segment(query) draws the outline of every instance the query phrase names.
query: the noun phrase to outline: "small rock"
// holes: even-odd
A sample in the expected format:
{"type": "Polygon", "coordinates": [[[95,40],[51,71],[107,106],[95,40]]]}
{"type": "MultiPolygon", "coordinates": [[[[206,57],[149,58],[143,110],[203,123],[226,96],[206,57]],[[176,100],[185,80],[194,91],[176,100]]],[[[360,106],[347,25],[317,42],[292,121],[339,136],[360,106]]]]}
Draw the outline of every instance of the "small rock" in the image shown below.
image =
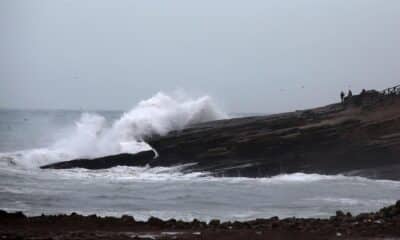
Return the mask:
{"type": "Polygon", "coordinates": [[[211,226],[219,226],[220,224],[220,220],[214,219],[210,221],[209,224],[211,226]]]}
{"type": "Polygon", "coordinates": [[[123,215],[121,218],[122,221],[125,222],[135,222],[135,219],[131,216],[127,215],[123,215]]]}
{"type": "Polygon", "coordinates": [[[154,217],[150,217],[148,220],[148,224],[156,226],[162,226],[164,225],[164,221],[158,218],[154,217]]]}
{"type": "Polygon", "coordinates": [[[271,217],[270,220],[273,221],[279,221],[279,217],[275,216],[273,217],[271,217]]]}
{"type": "Polygon", "coordinates": [[[340,217],[341,218],[345,216],[344,212],[339,210],[340,211],[336,211],[336,217],[340,217]]]}

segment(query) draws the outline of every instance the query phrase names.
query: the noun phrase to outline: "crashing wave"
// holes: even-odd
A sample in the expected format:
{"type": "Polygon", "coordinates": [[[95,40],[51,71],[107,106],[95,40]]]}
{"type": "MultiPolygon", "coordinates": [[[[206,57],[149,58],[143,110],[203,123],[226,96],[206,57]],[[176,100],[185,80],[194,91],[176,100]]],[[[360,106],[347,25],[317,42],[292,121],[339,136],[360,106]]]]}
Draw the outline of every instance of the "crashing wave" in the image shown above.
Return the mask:
{"type": "Polygon", "coordinates": [[[173,130],[180,130],[191,124],[193,124],[226,118],[227,116],[216,107],[210,97],[206,96],[194,99],[181,96],[172,96],[159,92],[151,98],[140,102],[132,109],[124,114],[118,119],[110,125],[108,125],[106,119],[98,114],[88,113],[83,113],[79,121],[75,122],[75,129],[70,133],[47,148],[20,151],[11,153],[4,153],[0,154],[0,163],[16,165],[28,168],[76,158],[91,158],[122,153],[134,153],[146,150],[151,150],[151,148],[144,140],[146,137],[154,135],[164,135],[173,130]]]}

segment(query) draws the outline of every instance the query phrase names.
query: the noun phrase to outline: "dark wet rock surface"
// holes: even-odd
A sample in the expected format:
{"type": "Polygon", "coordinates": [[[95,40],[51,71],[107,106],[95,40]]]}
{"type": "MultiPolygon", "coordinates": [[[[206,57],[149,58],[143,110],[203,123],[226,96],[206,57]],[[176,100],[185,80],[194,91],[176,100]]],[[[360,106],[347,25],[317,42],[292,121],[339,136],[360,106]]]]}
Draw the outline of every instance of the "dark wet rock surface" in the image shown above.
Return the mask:
{"type": "Polygon", "coordinates": [[[93,159],[77,159],[69,161],[56,163],[48,165],[43,166],[40,168],[45,169],[49,168],[54,169],[79,168],[91,169],[94,170],[101,169],[105,169],[117,166],[136,166],[140,163],[145,164],[150,161],[154,159],[156,155],[155,155],[154,151],[147,151],[134,154],[127,154],[127,153],[93,159]]]}
{"type": "Polygon", "coordinates": [[[216,176],[232,176],[263,177],[286,173],[302,172],[306,173],[335,174],[341,173],[374,178],[394,179],[399,180],[400,158],[400,96],[386,96],[374,91],[370,91],[347,100],[344,104],[334,104],[319,108],[274,115],[231,119],[205,123],[191,126],[181,131],[170,132],[167,136],[152,136],[145,140],[158,152],[160,158],[154,159],[146,154],[142,156],[125,154],[99,159],[78,162],[72,161],[46,166],[50,168],[68,168],[79,167],[95,169],[121,165],[121,158],[125,158],[124,165],[135,166],[171,166],[189,163],[197,163],[186,168],[186,171],[207,171],[216,176]]]}
{"type": "Polygon", "coordinates": [[[147,222],[135,221],[134,217],[126,216],[119,218],[112,217],[82,216],[74,213],[69,215],[26,217],[23,213],[8,213],[0,210],[0,239],[7,239],[400,239],[400,201],[393,205],[382,209],[375,213],[365,213],[355,216],[339,211],[329,219],[306,219],[294,218],[280,219],[276,217],[268,219],[260,219],[244,222],[221,222],[217,220],[213,220],[208,223],[196,220],[185,222],[173,219],[165,221],[152,217],[147,222]]]}

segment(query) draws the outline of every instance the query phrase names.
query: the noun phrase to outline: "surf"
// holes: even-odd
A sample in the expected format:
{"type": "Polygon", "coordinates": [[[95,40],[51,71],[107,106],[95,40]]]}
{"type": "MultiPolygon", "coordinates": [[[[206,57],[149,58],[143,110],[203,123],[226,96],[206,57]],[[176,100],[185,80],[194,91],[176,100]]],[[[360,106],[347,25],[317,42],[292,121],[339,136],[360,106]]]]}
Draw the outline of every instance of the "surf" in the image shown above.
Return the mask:
{"type": "Polygon", "coordinates": [[[194,124],[227,118],[229,116],[219,109],[210,96],[204,96],[196,98],[191,98],[184,94],[167,94],[163,92],[158,92],[149,99],[141,101],[129,111],[123,113],[120,118],[111,123],[107,122],[105,117],[95,113],[82,113],[80,119],[75,122],[73,130],[62,136],[48,147],[5,153],[0,153],[0,162],[9,166],[16,166],[26,168],[36,168],[42,165],[78,158],[92,158],[122,153],[135,153],[147,150],[154,150],[145,142],[145,138],[154,135],[164,135],[171,131],[181,130],[189,125],[194,124]]]}

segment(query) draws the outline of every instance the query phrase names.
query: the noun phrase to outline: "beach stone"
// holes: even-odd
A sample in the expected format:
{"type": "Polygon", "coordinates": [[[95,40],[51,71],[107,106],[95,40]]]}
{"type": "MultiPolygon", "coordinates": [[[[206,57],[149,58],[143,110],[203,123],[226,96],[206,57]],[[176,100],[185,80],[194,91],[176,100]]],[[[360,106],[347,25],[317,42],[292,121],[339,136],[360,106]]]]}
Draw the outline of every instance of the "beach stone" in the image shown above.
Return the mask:
{"type": "Polygon", "coordinates": [[[128,223],[134,223],[135,221],[134,217],[127,215],[123,215],[121,218],[122,221],[128,223]]]}
{"type": "Polygon", "coordinates": [[[220,220],[214,219],[209,222],[209,226],[216,227],[220,225],[221,224],[220,220]]]}
{"type": "Polygon", "coordinates": [[[147,223],[150,225],[159,226],[163,226],[165,224],[164,221],[158,218],[154,217],[151,217],[149,218],[147,223]]]}

